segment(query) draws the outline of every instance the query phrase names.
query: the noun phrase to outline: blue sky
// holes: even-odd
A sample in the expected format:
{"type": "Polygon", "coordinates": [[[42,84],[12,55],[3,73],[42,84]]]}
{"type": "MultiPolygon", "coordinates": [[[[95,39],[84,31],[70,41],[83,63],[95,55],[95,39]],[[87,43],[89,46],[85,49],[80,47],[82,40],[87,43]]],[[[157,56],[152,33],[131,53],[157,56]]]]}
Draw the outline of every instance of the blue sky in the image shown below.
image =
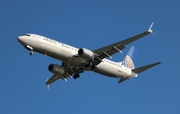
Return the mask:
{"type": "Polygon", "coordinates": [[[178,46],[180,41],[179,33],[180,29],[179,0],[153,0],[149,1],[139,0],[135,1],[125,0],[76,0],[55,0],[51,1],[38,0],[34,1],[22,0],[7,0],[5,1],[0,1],[0,29],[1,43],[0,47],[1,53],[1,64],[0,68],[1,73],[0,80],[0,113],[3,114],[51,114],[57,114],[62,113],[66,114],[73,113],[85,114],[100,113],[107,114],[112,113],[116,114],[123,113],[130,114],[134,113],[139,114],[157,114],[161,113],[168,114],[170,113],[175,114],[180,114],[180,94],[179,83],[180,77],[178,72],[180,55],[178,46]],[[113,61],[121,61],[129,50],[131,46],[135,46],[138,52],[136,62],[136,68],[153,62],[162,61],[163,63],[154,68],[140,74],[138,78],[132,79],[119,84],[117,79],[107,77],[91,72],[82,73],[80,78],[76,80],[68,78],[68,82],[60,80],[52,84],[48,92],[45,83],[46,78],[53,76],[47,69],[49,64],[54,63],[61,64],[61,61],[36,53],[32,56],[29,56],[29,52],[22,47],[17,40],[17,37],[25,33],[34,33],[49,37],[76,47],[80,48],[84,47],[90,49],[96,49],[101,47],[127,38],[147,30],[152,22],[154,22],[153,30],[157,35],[151,34],[131,44],[127,45],[122,54],[117,54],[113,56],[113,61]]]}

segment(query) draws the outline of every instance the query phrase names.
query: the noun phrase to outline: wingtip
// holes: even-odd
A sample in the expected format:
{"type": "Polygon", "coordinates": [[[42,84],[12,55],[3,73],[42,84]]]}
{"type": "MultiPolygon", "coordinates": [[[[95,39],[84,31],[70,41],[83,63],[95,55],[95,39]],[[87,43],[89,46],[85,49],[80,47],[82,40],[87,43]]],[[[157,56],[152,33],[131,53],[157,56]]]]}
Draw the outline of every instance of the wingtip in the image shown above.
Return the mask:
{"type": "Polygon", "coordinates": [[[51,85],[47,84],[47,89],[50,90],[50,86],[51,85]]]}
{"type": "Polygon", "coordinates": [[[46,83],[47,87],[48,91],[50,88],[50,84],[48,83],[48,79],[50,78],[47,77],[45,85],[46,83]]]}
{"type": "Polygon", "coordinates": [[[157,62],[157,64],[161,64],[163,62],[159,61],[161,62],[157,62]]]}
{"type": "Polygon", "coordinates": [[[152,22],[148,30],[148,32],[152,33],[153,29],[152,31],[152,27],[154,23],[155,22],[152,22]]]}
{"type": "Polygon", "coordinates": [[[154,31],[152,30],[148,30],[149,33],[152,33],[154,31]]]}
{"type": "Polygon", "coordinates": [[[46,79],[46,84],[49,78],[48,76],[46,79]]]}

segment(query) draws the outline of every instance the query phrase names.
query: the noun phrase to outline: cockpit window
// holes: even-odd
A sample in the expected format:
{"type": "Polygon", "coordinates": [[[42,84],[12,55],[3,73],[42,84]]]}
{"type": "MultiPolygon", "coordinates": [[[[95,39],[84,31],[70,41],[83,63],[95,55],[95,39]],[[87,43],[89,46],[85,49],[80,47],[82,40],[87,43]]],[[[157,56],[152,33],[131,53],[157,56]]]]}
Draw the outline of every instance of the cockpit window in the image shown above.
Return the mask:
{"type": "Polygon", "coordinates": [[[25,36],[32,36],[29,34],[25,34],[25,36]]]}

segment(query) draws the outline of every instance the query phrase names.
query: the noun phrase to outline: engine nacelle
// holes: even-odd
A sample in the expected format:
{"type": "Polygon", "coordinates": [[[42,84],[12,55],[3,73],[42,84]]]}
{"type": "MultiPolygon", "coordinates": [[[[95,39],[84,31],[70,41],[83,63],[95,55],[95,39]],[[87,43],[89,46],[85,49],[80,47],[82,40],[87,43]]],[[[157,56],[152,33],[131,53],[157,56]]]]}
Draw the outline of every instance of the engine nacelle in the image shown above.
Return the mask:
{"type": "Polygon", "coordinates": [[[49,71],[56,74],[63,75],[65,71],[64,67],[60,66],[56,64],[50,64],[48,68],[49,71]]]}
{"type": "Polygon", "coordinates": [[[95,57],[94,53],[90,50],[84,48],[80,48],[78,52],[78,55],[85,59],[93,59],[95,57]]]}

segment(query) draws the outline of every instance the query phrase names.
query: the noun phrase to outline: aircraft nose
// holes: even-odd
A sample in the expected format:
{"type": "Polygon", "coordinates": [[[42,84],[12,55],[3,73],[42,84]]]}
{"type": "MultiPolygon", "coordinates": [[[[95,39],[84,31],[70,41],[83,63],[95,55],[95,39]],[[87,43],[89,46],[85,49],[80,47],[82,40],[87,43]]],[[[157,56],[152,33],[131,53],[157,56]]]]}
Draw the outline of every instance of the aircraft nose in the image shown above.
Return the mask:
{"type": "Polygon", "coordinates": [[[20,35],[17,39],[19,42],[22,41],[22,37],[20,35]]]}
{"type": "Polygon", "coordinates": [[[22,39],[25,39],[21,36],[20,36],[16,39],[22,44],[24,40],[22,39]]]}

